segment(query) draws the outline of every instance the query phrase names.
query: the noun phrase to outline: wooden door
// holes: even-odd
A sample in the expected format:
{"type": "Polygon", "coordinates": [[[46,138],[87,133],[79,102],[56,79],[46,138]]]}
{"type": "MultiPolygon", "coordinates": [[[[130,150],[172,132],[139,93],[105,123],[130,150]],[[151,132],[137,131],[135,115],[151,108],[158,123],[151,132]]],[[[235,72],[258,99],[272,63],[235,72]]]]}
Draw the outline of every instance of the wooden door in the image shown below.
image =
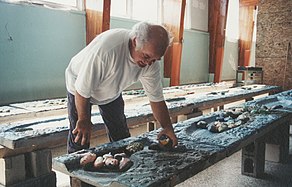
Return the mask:
{"type": "Polygon", "coordinates": [[[221,81],[221,77],[223,61],[224,50],[225,34],[227,16],[228,4],[228,0],[209,0],[209,18],[208,27],[210,36],[209,55],[209,73],[214,73],[214,82],[217,83],[221,81]]]}
{"type": "Polygon", "coordinates": [[[164,77],[170,78],[170,86],[175,86],[180,84],[180,68],[181,64],[182,46],[183,39],[184,23],[185,8],[186,4],[186,0],[164,0],[163,3],[162,19],[162,23],[171,33],[173,37],[173,42],[171,46],[169,47],[164,56],[164,77]]]}

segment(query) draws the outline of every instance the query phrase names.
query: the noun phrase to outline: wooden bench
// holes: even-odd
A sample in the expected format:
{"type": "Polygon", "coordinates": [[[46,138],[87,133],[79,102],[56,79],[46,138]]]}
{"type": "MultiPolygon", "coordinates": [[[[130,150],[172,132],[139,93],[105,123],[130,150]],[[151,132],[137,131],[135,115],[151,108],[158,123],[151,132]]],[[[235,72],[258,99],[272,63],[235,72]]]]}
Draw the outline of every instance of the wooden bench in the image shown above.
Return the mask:
{"type": "Polygon", "coordinates": [[[175,151],[160,151],[147,149],[150,143],[155,141],[158,130],[151,131],[139,136],[130,138],[120,141],[106,144],[85,150],[70,154],[63,155],[54,159],[53,164],[54,169],[81,180],[89,184],[96,186],[174,186],[208,167],[242,149],[242,174],[255,177],[263,176],[265,163],[265,143],[279,144],[279,155],[281,162],[286,162],[288,158],[289,134],[289,127],[292,117],[292,90],[289,91],[266,97],[258,100],[246,102],[246,106],[264,105],[269,106],[282,104],[284,107],[267,114],[261,114],[253,115],[253,118],[245,124],[235,128],[219,133],[213,133],[206,129],[199,129],[196,125],[197,122],[203,120],[209,123],[213,122],[223,112],[220,111],[187,120],[174,125],[175,131],[178,137],[180,144],[185,146],[186,149],[175,151]],[[134,163],[130,169],[124,172],[103,172],[85,171],[80,167],[79,162],[81,154],[88,151],[98,153],[106,150],[111,151],[116,150],[129,144],[135,141],[139,141],[144,143],[144,149],[133,154],[130,158],[134,163]]]}

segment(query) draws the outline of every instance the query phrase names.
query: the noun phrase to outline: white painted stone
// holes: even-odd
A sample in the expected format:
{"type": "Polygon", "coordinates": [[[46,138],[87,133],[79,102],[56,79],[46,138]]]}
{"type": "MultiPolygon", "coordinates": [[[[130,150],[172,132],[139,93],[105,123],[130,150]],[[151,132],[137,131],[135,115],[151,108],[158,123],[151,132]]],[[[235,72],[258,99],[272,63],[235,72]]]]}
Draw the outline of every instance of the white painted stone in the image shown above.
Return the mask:
{"type": "Polygon", "coordinates": [[[188,116],[186,115],[179,115],[178,114],[177,119],[178,122],[187,120],[188,118],[188,116]]]}
{"type": "Polygon", "coordinates": [[[0,183],[4,185],[9,185],[14,184],[21,181],[25,180],[26,175],[25,168],[25,158],[23,154],[15,156],[4,158],[0,158],[0,171],[1,169],[0,176],[0,183]]]}
{"type": "Polygon", "coordinates": [[[50,173],[52,170],[52,157],[51,150],[49,149],[42,149],[44,150],[39,150],[31,152],[27,154],[27,165],[26,167],[28,168],[29,176],[34,177],[38,177],[42,175],[50,173]]]}
{"type": "Polygon", "coordinates": [[[280,161],[280,145],[270,144],[266,144],[265,159],[269,161],[278,162],[280,161]]]}

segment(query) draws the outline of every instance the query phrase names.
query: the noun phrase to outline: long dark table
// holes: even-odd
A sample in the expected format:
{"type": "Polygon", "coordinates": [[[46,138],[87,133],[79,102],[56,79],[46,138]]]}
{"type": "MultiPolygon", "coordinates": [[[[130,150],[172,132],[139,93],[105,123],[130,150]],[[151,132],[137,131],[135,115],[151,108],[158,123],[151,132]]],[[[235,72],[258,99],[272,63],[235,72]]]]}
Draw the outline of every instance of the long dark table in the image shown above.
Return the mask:
{"type": "Polygon", "coordinates": [[[70,154],[66,154],[53,159],[53,168],[59,171],[95,186],[173,186],[189,178],[199,172],[219,161],[242,149],[242,173],[246,175],[257,177],[261,176],[264,171],[265,155],[264,144],[267,142],[281,145],[279,152],[281,159],[281,163],[288,159],[288,149],[289,127],[292,117],[292,90],[265,97],[257,100],[246,102],[243,106],[251,106],[264,105],[268,107],[279,105],[284,106],[269,113],[258,113],[252,115],[252,119],[243,125],[218,133],[213,133],[206,129],[201,129],[196,126],[197,122],[203,120],[209,123],[214,122],[223,111],[219,111],[177,123],[173,125],[179,141],[179,145],[185,148],[174,151],[165,151],[151,150],[148,146],[155,141],[157,134],[160,129],[145,133],[139,136],[129,138],[116,142],[105,144],[92,148],[70,154]],[[117,150],[136,141],[144,142],[144,149],[131,155],[130,159],[135,163],[129,170],[123,172],[108,172],[86,171],[80,167],[79,162],[82,154],[86,152],[92,152],[97,153],[117,150]]]}

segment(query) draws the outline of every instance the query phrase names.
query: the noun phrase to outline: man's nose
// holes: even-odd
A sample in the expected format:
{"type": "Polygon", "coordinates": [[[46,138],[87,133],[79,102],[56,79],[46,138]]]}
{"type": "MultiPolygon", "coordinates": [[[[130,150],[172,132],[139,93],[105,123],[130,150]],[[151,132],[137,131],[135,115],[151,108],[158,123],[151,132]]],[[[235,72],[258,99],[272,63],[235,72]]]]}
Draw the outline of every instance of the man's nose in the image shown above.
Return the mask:
{"type": "Polygon", "coordinates": [[[145,59],[144,62],[145,62],[149,65],[153,64],[156,60],[145,59]]]}

